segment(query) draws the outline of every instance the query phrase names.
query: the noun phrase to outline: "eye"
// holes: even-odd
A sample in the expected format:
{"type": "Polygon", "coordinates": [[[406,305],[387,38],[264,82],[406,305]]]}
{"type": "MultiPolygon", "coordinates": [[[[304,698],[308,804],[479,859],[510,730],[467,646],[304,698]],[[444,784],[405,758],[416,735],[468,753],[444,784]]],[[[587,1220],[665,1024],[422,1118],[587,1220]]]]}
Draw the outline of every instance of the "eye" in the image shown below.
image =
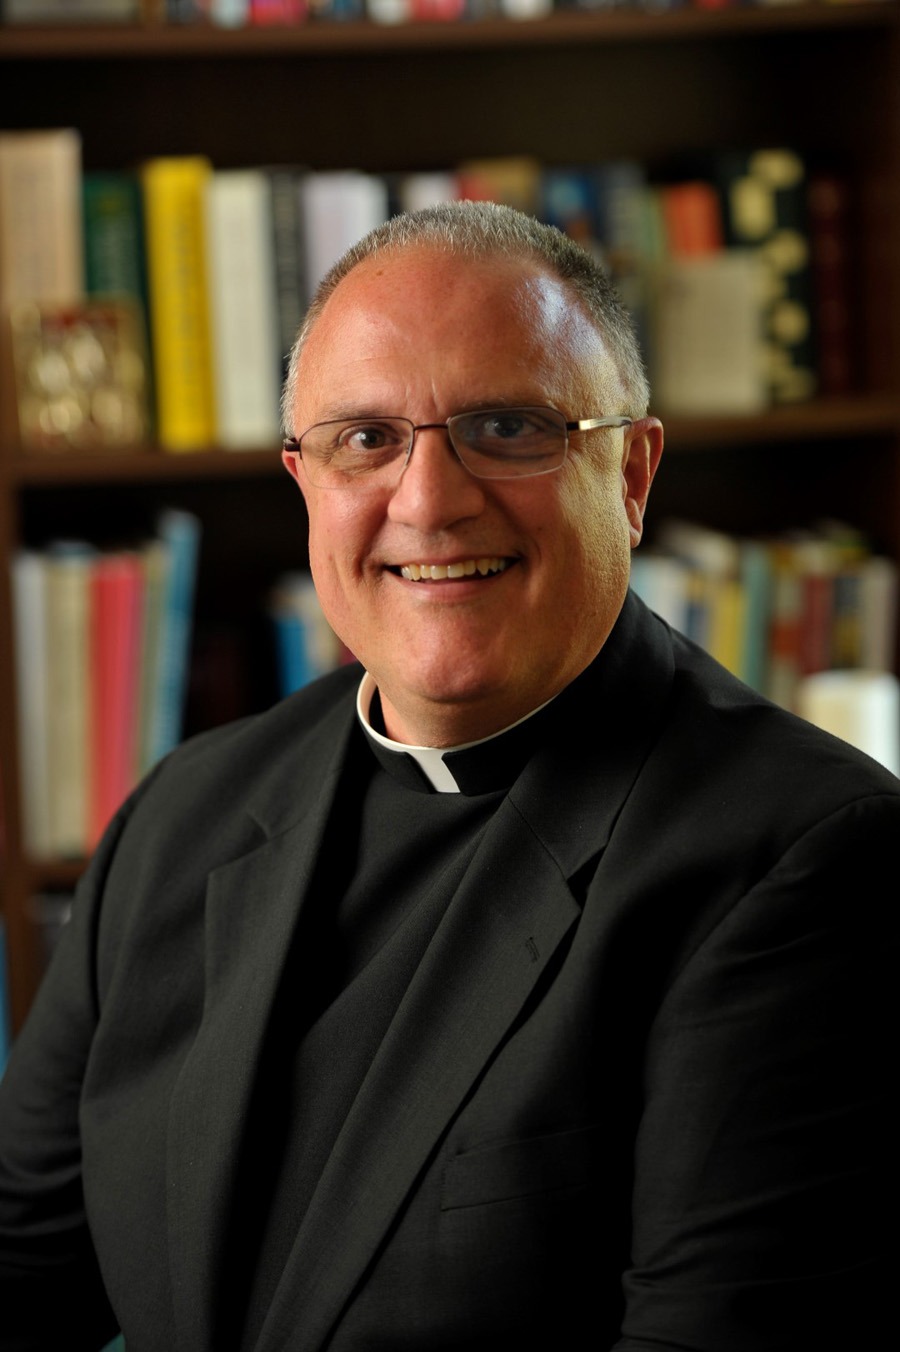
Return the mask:
{"type": "Polygon", "coordinates": [[[455,430],[469,448],[488,455],[543,455],[554,449],[565,434],[558,418],[549,410],[525,408],[511,408],[466,415],[455,430]]]}
{"type": "Polygon", "coordinates": [[[337,449],[342,452],[365,454],[371,454],[386,450],[392,450],[405,445],[407,438],[404,432],[389,423],[377,422],[370,422],[342,426],[337,437],[337,449]]]}

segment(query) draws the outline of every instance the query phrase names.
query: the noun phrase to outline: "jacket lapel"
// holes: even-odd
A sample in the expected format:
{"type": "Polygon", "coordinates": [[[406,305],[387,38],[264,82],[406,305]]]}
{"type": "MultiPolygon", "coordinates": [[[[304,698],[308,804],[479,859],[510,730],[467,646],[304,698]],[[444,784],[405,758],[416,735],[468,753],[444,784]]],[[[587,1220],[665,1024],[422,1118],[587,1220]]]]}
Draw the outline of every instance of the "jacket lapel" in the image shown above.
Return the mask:
{"type": "Polygon", "coordinates": [[[268,1018],[336,790],[353,716],[352,703],[344,701],[307,736],[297,736],[291,751],[252,812],[269,838],[257,849],[215,870],[208,879],[205,915],[205,978],[203,1018],[174,1090],[169,1119],[168,1154],[168,1218],[175,1320],[182,1352],[205,1352],[213,1347],[217,1284],[243,1126],[268,1018]]]}

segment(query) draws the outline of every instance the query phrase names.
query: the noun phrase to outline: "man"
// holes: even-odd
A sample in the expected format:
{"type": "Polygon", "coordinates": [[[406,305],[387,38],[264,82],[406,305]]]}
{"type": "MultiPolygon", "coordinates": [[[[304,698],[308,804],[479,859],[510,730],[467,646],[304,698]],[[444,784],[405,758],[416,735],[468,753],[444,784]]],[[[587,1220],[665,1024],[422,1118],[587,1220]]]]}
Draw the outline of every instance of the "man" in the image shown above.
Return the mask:
{"type": "Polygon", "coordinates": [[[900,813],[899,782],[864,757],[756,697],[627,595],[628,568],[662,447],[630,328],[603,276],[565,239],[506,209],[462,203],[391,223],[358,246],[324,282],[298,341],[286,392],[285,462],[307,501],[311,568],[327,617],[367,670],[344,669],[266,713],[190,742],[153,773],[114,822],[83,881],[70,928],[0,1089],[0,1266],[4,1349],[95,1348],[120,1325],[130,1352],[583,1347],[651,1352],[807,1352],[882,1345],[895,1250],[878,1223],[897,1199],[884,1096],[893,1043],[891,878],[900,813]]]}

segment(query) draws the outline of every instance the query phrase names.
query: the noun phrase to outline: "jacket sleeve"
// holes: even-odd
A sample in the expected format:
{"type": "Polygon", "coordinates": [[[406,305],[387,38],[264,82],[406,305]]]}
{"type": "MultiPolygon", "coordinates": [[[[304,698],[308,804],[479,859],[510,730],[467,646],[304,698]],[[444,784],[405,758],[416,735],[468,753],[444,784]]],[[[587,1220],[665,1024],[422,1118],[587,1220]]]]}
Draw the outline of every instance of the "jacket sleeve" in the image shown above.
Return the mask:
{"type": "Polygon", "coordinates": [[[9,1352],[97,1352],[116,1334],[117,1324],[106,1297],[91,1241],[82,1192],[79,1117],[81,1087],[98,1013],[95,974],[95,937],[104,877],[128,812],[122,809],[77,888],[72,915],[0,1082],[0,1350],[9,1352]]]}
{"type": "Polygon", "coordinates": [[[643,1111],[636,1143],[632,1257],[624,1279],[626,1311],[617,1352],[817,1352],[825,1348],[873,1348],[888,1345],[893,1324],[888,1297],[896,1279],[897,1141],[891,1122],[896,1059],[897,921],[897,841],[900,836],[900,798],[885,794],[847,806],[809,830],[709,933],[676,974],[654,1021],[645,1066],[643,1111]]]}

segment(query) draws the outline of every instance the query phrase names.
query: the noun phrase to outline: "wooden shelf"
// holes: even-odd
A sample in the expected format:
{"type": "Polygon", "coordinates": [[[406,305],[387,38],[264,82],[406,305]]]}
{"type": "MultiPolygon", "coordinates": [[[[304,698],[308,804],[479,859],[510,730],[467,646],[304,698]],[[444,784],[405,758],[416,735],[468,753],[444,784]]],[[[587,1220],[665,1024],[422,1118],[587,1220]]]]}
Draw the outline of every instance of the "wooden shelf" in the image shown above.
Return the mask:
{"type": "Polygon", "coordinates": [[[250,55],[282,57],[326,53],[540,47],[588,43],[592,44],[739,37],[749,34],[842,30],[886,26],[893,22],[897,11],[895,0],[846,0],[842,3],[809,3],[737,6],[718,10],[683,8],[662,12],[623,9],[602,13],[562,12],[540,19],[518,21],[505,19],[383,25],[367,21],[302,23],[294,26],[227,29],[209,25],[143,24],[13,27],[0,28],[0,59],[26,60],[139,59],[188,57],[237,58],[250,55]]]}

